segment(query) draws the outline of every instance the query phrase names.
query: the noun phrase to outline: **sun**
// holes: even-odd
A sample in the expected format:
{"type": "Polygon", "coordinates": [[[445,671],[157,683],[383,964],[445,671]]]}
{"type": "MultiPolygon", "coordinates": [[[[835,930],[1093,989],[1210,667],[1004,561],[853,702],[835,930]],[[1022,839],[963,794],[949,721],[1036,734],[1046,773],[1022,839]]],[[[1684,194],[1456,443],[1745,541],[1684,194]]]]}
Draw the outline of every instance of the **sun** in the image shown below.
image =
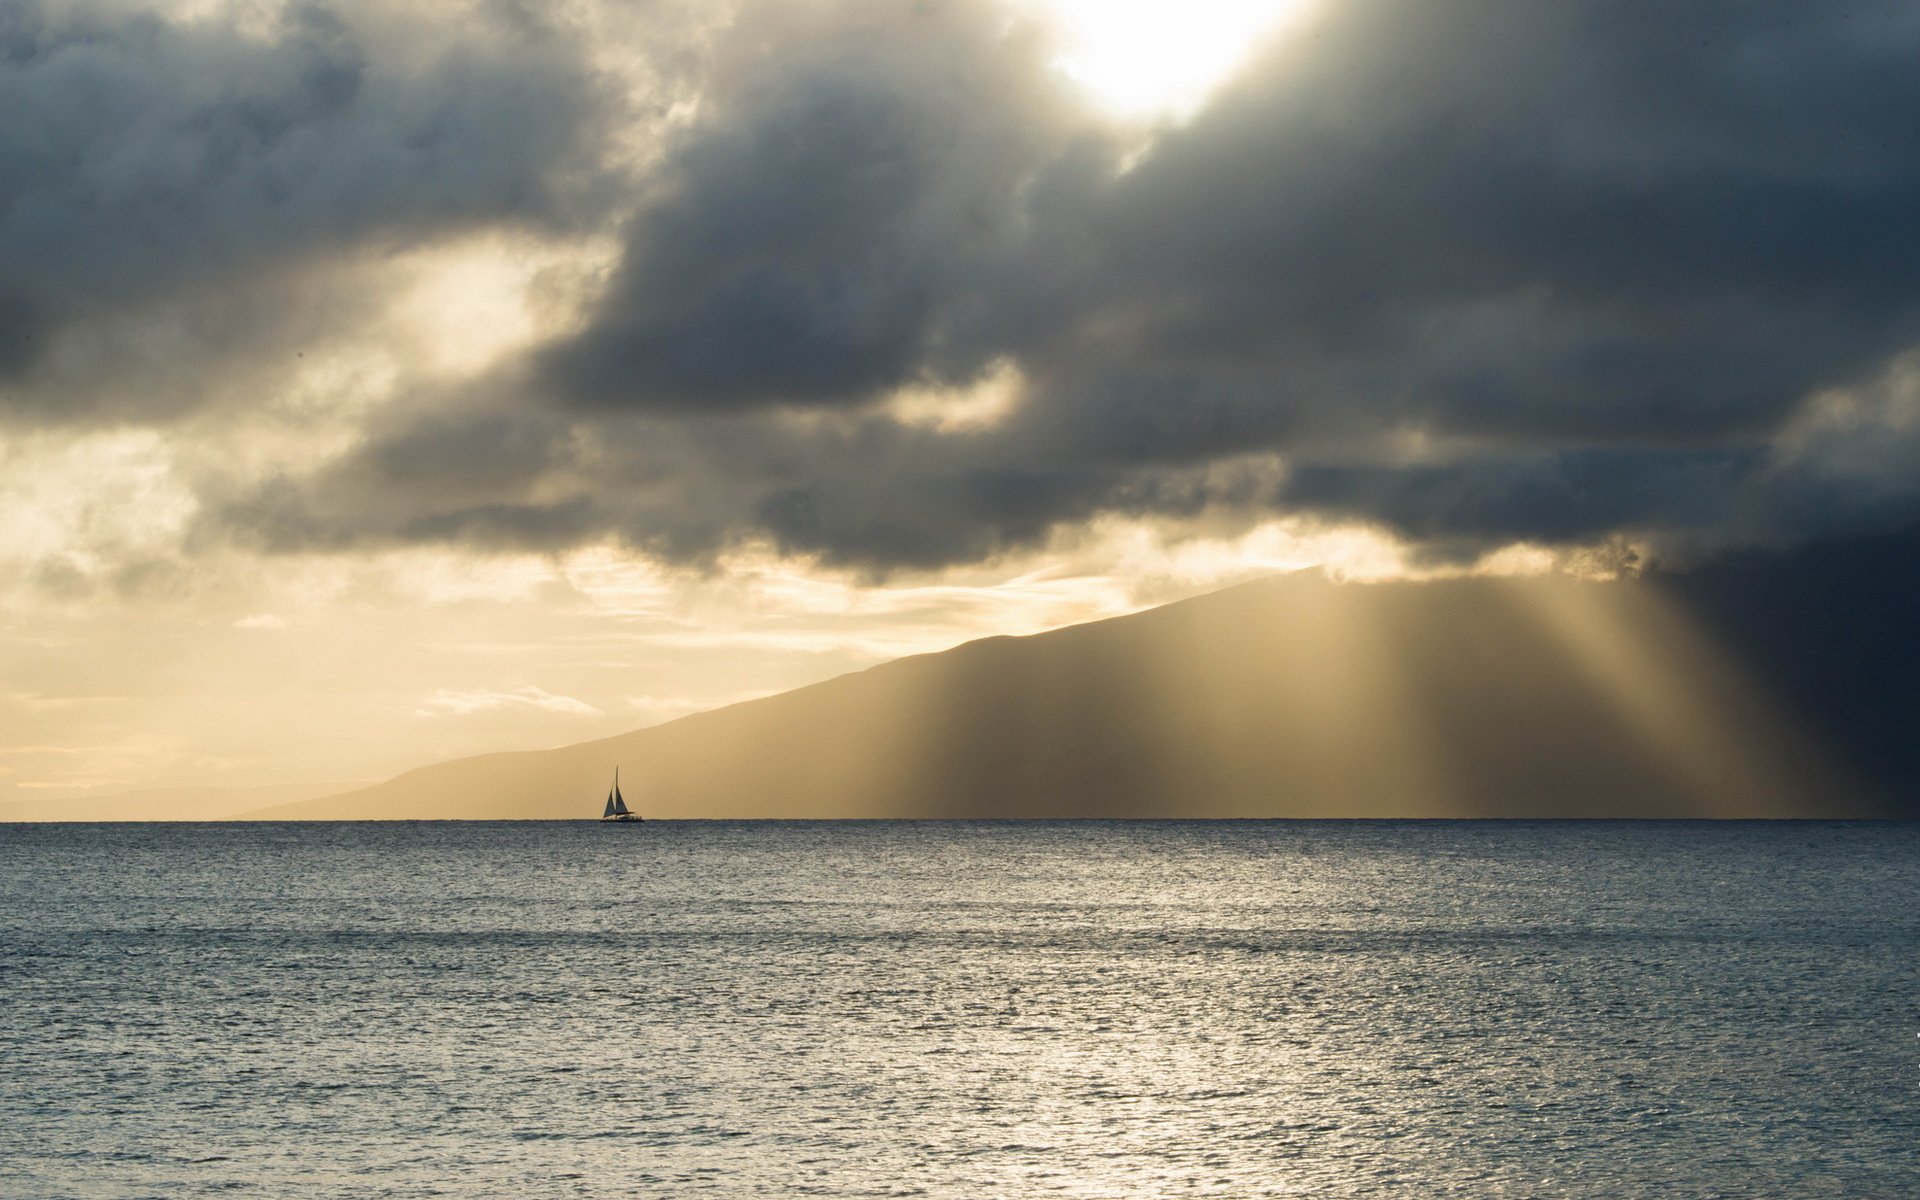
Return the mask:
{"type": "Polygon", "coordinates": [[[1303,0],[1028,0],[1031,6],[1056,25],[1064,46],[1058,66],[1116,115],[1137,120],[1187,115],[1242,64],[1253,49],[1302,6],[1303,0]]]}

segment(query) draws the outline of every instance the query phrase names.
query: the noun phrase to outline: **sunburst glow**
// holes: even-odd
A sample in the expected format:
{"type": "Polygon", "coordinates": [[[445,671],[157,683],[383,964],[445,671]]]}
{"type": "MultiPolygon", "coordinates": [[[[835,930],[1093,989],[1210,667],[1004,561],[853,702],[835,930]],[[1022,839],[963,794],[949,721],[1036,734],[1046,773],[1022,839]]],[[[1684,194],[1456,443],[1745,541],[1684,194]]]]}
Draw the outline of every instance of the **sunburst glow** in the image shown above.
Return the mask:
{"type": "Polygon", "coordinates": [[[1249,53],[1303,3],[1299,0],[1036,0],[1036,5],[1058,24],[1066,48],[1059,66],[1113,112],[1130,117],[1180,116],[1190,111],[1247,59],[1249,53]]]}

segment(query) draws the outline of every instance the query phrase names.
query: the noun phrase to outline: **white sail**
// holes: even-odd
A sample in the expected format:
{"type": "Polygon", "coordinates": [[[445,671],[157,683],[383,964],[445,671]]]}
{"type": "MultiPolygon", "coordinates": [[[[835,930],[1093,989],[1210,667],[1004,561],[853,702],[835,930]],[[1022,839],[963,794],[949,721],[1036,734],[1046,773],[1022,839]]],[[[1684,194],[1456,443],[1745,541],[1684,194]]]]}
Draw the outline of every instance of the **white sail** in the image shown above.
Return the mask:
{"type": "Polygon", "coordinates": [[[616,768],[613,784],[607,798],[603,813],[602,820],[624,820],[637,821],[642,820],[629,809],[619,788],[618,775],[618,768],[616,768]]]}

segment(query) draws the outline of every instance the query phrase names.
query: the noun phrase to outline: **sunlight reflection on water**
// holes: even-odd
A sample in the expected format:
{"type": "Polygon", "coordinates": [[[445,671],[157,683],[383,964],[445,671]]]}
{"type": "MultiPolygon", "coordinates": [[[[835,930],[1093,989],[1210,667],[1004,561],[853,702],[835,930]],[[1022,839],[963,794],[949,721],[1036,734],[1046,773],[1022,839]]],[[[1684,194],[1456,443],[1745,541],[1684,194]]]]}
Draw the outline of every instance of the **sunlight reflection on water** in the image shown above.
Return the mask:
{"type": "Polygon", "coordinates": [[[1907,902],[1920,882],[1920,828],[1895,825],[1305,823],[867,824],[652,823],[628,830],[588,824],[0,827],[0,1194],[23,1197],[192,1195],[239,1189],[266,1195],[1057,1196],[1912,1196],[1920,1115],[1914,986],[1920,922],[1907,902]]]}

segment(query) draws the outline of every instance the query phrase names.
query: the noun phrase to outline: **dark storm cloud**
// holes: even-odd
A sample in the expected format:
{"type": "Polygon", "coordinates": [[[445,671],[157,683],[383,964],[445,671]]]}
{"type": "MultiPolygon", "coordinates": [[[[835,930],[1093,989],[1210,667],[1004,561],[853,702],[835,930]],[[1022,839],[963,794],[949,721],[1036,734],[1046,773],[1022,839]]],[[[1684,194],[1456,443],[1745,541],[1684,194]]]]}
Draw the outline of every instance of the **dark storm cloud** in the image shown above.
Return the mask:
{"type": "Polygon", "coordinates": [[[0,295],[0,377],[19,371],[30,363],[36,352],[36,345],[44,335],[42,314],[24,299],[7,295],[0,295]]]}
{"type": "Polygon", "coordinates": [[[980,365],[982,349],[955,336],[994,295],[991,277],[1018,244],[1019,192],[1041,165],[1058,154],[1071,125],[1037,39],[978,3],[801,5],[758,6],[725,44],[698,118],[646,185],[651,198],[631,224],[621,266],[583,334],[546,355],[547,376],[563,397],[586,405],[711,410],[790,404],[848,405],[929,373],[964,374],[980,365]]]}
{"type": "Polygon", "coordinates": [[[1591,440],[1708,437],[1766,428],[1814,386],[1845,381],[1912,338],[1920,235],[1905,216],[1920,198],[1920,129],[1903,116],[1920,103],[1920,79],[1909,68],[1919,30],[1906,8],[1818,9],[1800,5],[1391,4],[1339,4],[1306,35],[1284,43],[1189,129],[1165,141],[1111,196],[1119,277],[1098,282],[1136,308],[1135,337],[1157,358],[1236,359],[1319,376],[1319,406],[1442,425],[1450,431],[1591,440]]]}
{"type": "MultiPolygon", "coordinates": [[[[1781,440],[1816,393],[1872,387],[1920,338],[1920,16],[1907,4],[1400,2],[1348,0],[1311,9],[1193,119],[1136,146],[1064,95],[1043,47],[989,3],[748,5],[716,48],[696,113],[642,184],[608,285],[579,330],[539,351],[514,381],[550,436],[595,452],[551,460],[541,481],[483,497],[382,471],[379,437],[334,476],[384,480],[400,510],[361,526],[336,503],[336,535],[618,536],[674,553],[701,554],[744,535],[875,567],[978,558],[1104,511],[1149,515],[1230,503],[1375,520],[1432,543],[1472,549],[1519,538],[1579,543],[1619,533],[1761,539],[1913,514],[1914,489],[1888,483],[1915,455],[1838,469],[1781,440]],[[1018,405],[990,429],[901,424],[873,403],[900,386],[962,386],[1009,362],[1026,382],[1018,405]],[[1217,468],[1264,455],[1286,464],[1283,480],[1261,484],[1217,468]]],[[[1889,416],[1885,437],[1914,436],[1889,416]]]]}
{"type": "MultiPolygon", "coordinates": [[[[77,397],[17,387],[58,331],[145,306],[184,304],[221,287],[260,290],[265,278],[323,254],[400,246],[491,223],[564,226],[590,208],[593,116],[605,110],[604,89],[567,36],[499,17],[501,6],[463,11],[315,2],[290,5],[256,31],[226,19],[180,22],[119,4],[19,0],[0,11],[0,394],[54,416],[72,416],[77,397]]],[[[217,359],[221,347],[190,348],[217,359]]]]}
{"type": "Polygon", "coordinates": [[[1354,467],[1308,466],[1293,472],[1276,496],[1283,503],[1292,501],[1340,515],[1355,515],[1383,521],[1417,539],[1445,539],[1466,532],[1497,542],[1575,543],[1603,538],[1612,532],[1676,526],[1696,530],[1730,523],[1730,509],[1765,461],[1756,451],[1591,449],[1534,456],[1494,455],[1443,466],[1354,467]]]}
{"type": "Polygon", "coordinates": [[[363,542],[456,541],[483,547],[533,548],[569,542],[596,531],[583,484],[563,482],[579,475],[583,467],[563,425],[534,407],[481,403],[472,395],[449,397],[423,397],[421,409],[374,418],[361,447],[304,479],[276,478],[263,485],[234,489],[216,477],[202,481],[201,492],[217,506],[222,522],[243,531],[246,541],[264,550],[346,549],[363,542]]]}

